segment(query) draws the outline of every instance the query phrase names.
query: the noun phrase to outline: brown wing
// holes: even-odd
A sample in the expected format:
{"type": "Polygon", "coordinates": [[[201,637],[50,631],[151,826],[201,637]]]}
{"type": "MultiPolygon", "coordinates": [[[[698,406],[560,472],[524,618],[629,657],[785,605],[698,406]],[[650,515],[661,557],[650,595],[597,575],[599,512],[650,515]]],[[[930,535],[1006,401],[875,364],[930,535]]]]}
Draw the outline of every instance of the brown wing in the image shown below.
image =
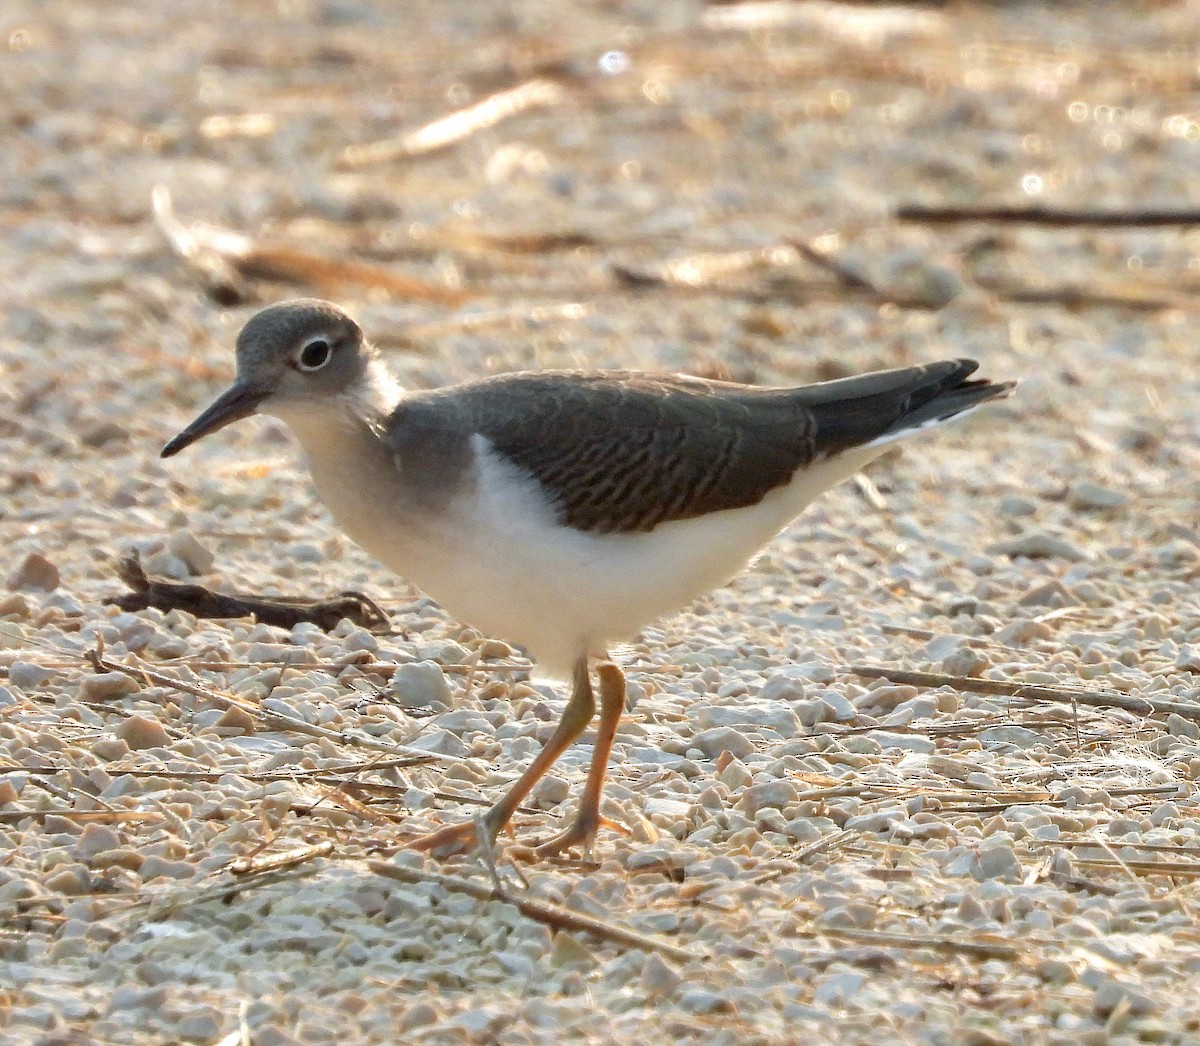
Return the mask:
{"type": "Polygon", "coordinates": [[[976,367],[969,361],[950,361],[796,388],[763,389],[686,377],[614,372],[544,372],[507,375],[431,394],[428,399],[489,440],[496,450],[534,476],[559,508],[565,524],[589,532],[645,532],[661,523],[754,504],[817,458],[950,416],[1008,388],[964,380],[976,367]]]}

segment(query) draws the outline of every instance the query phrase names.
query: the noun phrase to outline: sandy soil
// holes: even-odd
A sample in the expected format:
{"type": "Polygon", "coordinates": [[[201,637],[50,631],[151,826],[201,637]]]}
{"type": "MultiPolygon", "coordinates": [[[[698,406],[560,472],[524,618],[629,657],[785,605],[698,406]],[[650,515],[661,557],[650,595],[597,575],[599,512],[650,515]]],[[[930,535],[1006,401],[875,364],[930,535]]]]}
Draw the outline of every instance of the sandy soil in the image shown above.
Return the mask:
{"type": "MultiPolygon", "coordinates": [[[[0,384],[0,1029],[10,1043],[784,1042],[1008,1044],[1200,1041],[1197,778],[1200,773],[1199,416],[1194,375],[1200,103],[1195,5],[578,4],[291,2],[75,3],[10,0],[1,9],[0,384]],[[619,733],[606,812],[630,833],[604,832],[590,861],[515,866],[500,847],[501,898],[479,899],[448,875],[491,889],[477,860],[427,861],[402,840],[494,799],[552,729],[563,695],[531,678],[518,652],[463,628],[336,533],[279,425],[248,421],[163,464],[156,450],[229,381],[234,333],[257,306],[299,294],[331,297],[354,312],[412,388],[517,368],[582,365],[684,370],[763,383],[797,382],[954,355],[976,356],[990,377],[1022,379],[1018,396],[894,454],[822,499],[734,584],[645,632],[628,650],[632,706],[619,733]],[[363,589],[391,613],[392,634],[118,611],[115,559],[134,548],[150,570],[218,588],[312,596],[363,589]],[[932,220],[944,207],[1075,211],[1060,222],[932,220]],[[599,929],[563,929],[564,909],[599,920],[599,929]],[[1112,215],[1180,211],[1157,225],[1112,215]],[[927,672],[913,684],[870,673],[927,672]],[[95,670],[95,656],[142,674],[95,670]]],[[[537,839],[569,814],[591,747],[585,735],[514,823],[517,840],[537,839]]]]}

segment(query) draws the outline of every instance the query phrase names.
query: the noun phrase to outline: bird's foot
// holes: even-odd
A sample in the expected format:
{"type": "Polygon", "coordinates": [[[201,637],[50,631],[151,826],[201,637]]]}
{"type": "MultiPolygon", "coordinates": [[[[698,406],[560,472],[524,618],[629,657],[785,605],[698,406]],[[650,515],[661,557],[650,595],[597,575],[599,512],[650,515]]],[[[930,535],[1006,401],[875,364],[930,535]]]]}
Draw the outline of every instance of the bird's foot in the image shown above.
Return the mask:
{"type": "Polygon", "coordinates": [[[417,837],[407,842],[409,848],[437,854],[441,856],[480,849],[490,854],[499,830],[499,826],[492,826],[486,814],[473,820],[447,825],[435,831],[417,837]]]}
{"type": "Polygon", "coordinates": [[[601,827],[610,828],[623,834],[629,835],[628,829],[597,812],[592,816],[579,815],[569,827],[562,832],[540,843],[534,844],[530,851],[535,858],[540,859],[557,856],[570,849],[581,848],[585,856],[590,856],[597,832],[601,827]]]}

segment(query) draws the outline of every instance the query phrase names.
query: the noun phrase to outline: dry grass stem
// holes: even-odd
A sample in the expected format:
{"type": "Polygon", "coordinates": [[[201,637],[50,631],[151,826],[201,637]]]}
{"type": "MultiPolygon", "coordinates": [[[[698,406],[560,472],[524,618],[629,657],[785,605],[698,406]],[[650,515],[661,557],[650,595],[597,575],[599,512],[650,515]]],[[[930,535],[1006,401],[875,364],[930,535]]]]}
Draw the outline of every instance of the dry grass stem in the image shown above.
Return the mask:
{"type": "Polygon", "coordinates": [[[339,160],[339,166],[352,168],[422,156],[451,146],[478,132],[530,109],[555,105],[565,98],[567,92],[563,86],[549,79],[537,78],[491,95],[470,106],[449,114],[395,138],[345,148],[339,160]]]}
{"type": "Polygon", "coordinates": [[[470,292],[447,287],[369,264],[343,258],[322,256],[288,245],[261,245],[243,233],[213,226],[185,225],[175,216],[169,190],[161,184],[152,189],[152,209],[156,224],[173,251],[197,277],[210,295],[221,304],[236,304],[252,299],[251,280],[260,279],[291,282],[334,293],[351,285],[381,291],[403,299],[449,305],[462,304],[473,296],[470,292]]]}
{"type": "Polygon", "coordinates": [[[101,657],[96,651],[90,651],[87,658],[98,671],[121,672],[141,681],[178,690],[226,708],[235,707],[242,709],[267,726],[302,733],[391,755],[406,755],[417,761],[413,765],[434,761],[456,763],[468,761],[458,756],[435,754],[405,745],[382,742],[358,730],[337,731],[306,722],[284,714],[263,709],[234,695],[197,684],[187,682],[157,671],[144,664],[127,665],[101,657]]]}
{"type": "Polygon", "coordinates": [[[866,943],[910,949],[928,948],[936,951],[960,954],[979,959],[999,959],[1011,961],[1021,957],[1020,945],[997,939],[988,939],[985,934],[970,940],[923,934],[910,934],[846,927],[822,927],[816,932],[822,935],[841,937],[866,943]]]}
{"type": "Polygon", "coordinates": [[[1171,698],[1145,698],[1114,691],[1099,691],[1073,687],[1053,687],[1037,684],[1025,684],[999,680],[912,671],[875,666],[857,665],[846,668],[850,674],[869,679],[883,678],[898,683],[924,687],[948,686],[958,691],[1095,707],[1116,707],[1142,715],[1175,713],[1185,718],[1200,720],[1200,704],[1171,698]]]}
{"type": "Polygon", "coordinates": [[[482,902],[496,901],[512,905],[528,917],[544,924],[556,931],[582,932],[624,947],[658,952],[679,962],[703,961],[703,956],[665,941],[544,901],[516,895],[497,883],[488,886],[457,876],[404,867],[383,861],[371,860],[367,864],[375,874],[409,884],[433,883],[452,891],[466,894],[482,902]]]}
{"type": "Polygon", "coordinates": [[[269,855],[235,860],[229,866],[230,873],[236,876],[259,875],[266,873],[289,869],[319,857],[331,855],[335,844],[331,841],[324,841],[309,846],[301,847],[269,855]]]}

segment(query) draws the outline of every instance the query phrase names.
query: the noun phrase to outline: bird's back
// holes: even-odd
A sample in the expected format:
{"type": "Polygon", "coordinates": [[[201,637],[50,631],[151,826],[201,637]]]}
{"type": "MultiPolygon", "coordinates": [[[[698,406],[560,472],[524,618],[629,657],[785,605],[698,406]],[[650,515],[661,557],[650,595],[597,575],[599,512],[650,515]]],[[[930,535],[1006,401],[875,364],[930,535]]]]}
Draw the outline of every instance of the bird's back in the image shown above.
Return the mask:
{"type": "Polygon", "coordinates": [[[564,523],[581,531],[603,533],[646,532],[663,523],[756,504],[770,492],[789,483],[798,469],[854,448],[890,441],[953,416],[1009,391],[1011,385],[967,380],[978,366],[971,360],[953,360],[792,388],[763,388],[683,376],[620,372],[549,371],[504,375],[419,396],[399,409],[410,411],[412,429],[422,416],[454,417],[457,430],[479,432],[499,454],[534,476],[560,511],[564,523]]]}

